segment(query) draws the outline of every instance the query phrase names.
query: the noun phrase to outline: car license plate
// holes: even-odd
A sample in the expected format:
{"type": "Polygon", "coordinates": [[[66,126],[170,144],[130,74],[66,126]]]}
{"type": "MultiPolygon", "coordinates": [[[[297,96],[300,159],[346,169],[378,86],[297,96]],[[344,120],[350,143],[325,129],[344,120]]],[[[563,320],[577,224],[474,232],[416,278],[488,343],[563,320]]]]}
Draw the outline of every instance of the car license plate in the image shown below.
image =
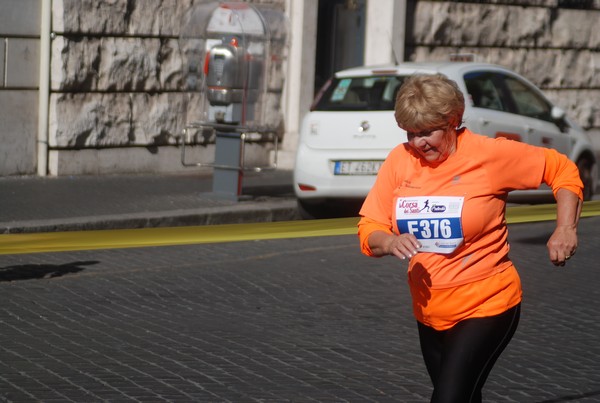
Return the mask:
{"type": "Polygon", "coordinates": [[[383,162],[384,161],[378,160],[376,161],[335,161],[334,170],[334,175],[376,175],[383,162]]]}

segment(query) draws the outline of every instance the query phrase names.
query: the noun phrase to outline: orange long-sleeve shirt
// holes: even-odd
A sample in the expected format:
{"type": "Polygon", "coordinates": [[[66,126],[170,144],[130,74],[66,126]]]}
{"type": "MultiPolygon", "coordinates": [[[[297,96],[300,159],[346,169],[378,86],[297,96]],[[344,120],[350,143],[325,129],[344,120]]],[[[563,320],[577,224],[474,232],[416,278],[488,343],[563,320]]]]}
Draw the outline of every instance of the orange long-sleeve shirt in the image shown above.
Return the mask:
{"type": "Polygon", "coordinates": [[[408,278],[413,300],[413,310],[418,320],[437,329],[445,329],[466,318],[495,315],[519,303],[521,299],[520,283],[515,269],[508,257],[507,227],[504,214],[506,196],[510,190],[535,189],[544,181],[556,192],[560,188],[569,189],[582,197],[582,185],[576,166],[563,155],[555,151],[504,139],[493,139],[464,130],[458,132],[457,151],[440,164],[429,164],[417,156],[406,143],[392,150],[380,170],[375,184],[366,199],[360,212],[359,233],[361,249],[366,255],[373,256],[368,244],[368,236],[379,229],[388,233],[398,232],[394,211],[395,199],[425,196],[454,196],[463,198],[461,224],[464,241],[452,254],[419,253],[409,261],[408,278]]]}

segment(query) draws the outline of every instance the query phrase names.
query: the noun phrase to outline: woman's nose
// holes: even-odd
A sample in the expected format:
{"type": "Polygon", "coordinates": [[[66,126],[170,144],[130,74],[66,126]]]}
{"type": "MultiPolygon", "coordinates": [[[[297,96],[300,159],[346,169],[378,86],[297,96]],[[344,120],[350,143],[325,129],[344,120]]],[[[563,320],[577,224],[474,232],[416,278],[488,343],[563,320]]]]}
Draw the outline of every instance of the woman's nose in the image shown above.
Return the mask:
{"type": "Polygon", "coordinates": [[[419,148],[423,147],[426,143],[426,139],[423,137],[419,136],[415,136],[412,140],[413,146],[417,148],[419,148]]]}

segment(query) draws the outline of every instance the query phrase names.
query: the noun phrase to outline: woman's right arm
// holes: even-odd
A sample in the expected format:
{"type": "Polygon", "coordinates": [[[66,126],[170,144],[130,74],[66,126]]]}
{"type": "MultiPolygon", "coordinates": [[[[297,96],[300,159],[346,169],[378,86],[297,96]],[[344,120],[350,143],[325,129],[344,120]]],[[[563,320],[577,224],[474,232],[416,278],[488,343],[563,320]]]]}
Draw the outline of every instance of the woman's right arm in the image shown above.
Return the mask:
{"type": "Polygon", "coordinates": [[[393,255],[402,260],[411,258],[417,254],[418,250],[421,246],[415,236],[411,234],[402,234],[398,235],[386,233],[382,231],[376,231],[371,233],[368,239],[369,246],[374,256],[378,256],[393,255]]]}
{"type": "Polygon", "coordinates": [[[421,246],[417,239],[411,234],[403,234],[397,235],[393,234],[390,228],[384,224],[378,222],[367,217],[362,217],[358,225],[361,250],[365,255],[373,257],[380,257],[388,255],[393,255],[401,259],[405,259],[413,257],[421,246]]]}
{"type": "Polygon", "coordinates": [[[416,238],[410,234],[395,235],[392,230],[392,214],[394,191],[402,179],[406,156],[403,144],[393,150],[388,156],[380,169],[373,187],[367,196],[360,212],[361,218],[358,225],[358,232],[361,250],[365,255],[373,257],[381,257],[387,255],[394,255],[401,259],[409,258],[415,255],[420,245],[416,238]]]}

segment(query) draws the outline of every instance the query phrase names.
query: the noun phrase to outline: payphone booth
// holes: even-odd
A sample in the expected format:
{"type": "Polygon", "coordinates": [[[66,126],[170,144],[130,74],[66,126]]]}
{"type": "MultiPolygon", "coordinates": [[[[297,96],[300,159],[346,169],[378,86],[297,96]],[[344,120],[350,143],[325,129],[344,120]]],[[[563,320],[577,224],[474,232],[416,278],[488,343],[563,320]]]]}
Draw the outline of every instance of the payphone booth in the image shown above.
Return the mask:
{"type": "Polygon", "coordinates": [[[188,99],[193,107],[188,106],[181,158],[184,166],[213,166],[213,193],[216,197],[237,200],[241,194],[243,173],[248,170],[275,169],[277,161],[278,130],[281,126],[281,94],[283,89],[285,56],[287,52],[287,19],[282,11],[264,6],[241,2],[207,1],[198,3],[184,15],[179,42],[183,57],[185,85],[190,95],[188,99]],[[200,135],[206,138],[206,132],[215,142],[215,155],[213,163],[191,162],[186,159],[186,145],[193,144],[193,139],[200,135]],[[270,144],[274,149],[272,162],[264,165],[246,165],[245,150],[250,142],[260,142],[270,144]]]}

